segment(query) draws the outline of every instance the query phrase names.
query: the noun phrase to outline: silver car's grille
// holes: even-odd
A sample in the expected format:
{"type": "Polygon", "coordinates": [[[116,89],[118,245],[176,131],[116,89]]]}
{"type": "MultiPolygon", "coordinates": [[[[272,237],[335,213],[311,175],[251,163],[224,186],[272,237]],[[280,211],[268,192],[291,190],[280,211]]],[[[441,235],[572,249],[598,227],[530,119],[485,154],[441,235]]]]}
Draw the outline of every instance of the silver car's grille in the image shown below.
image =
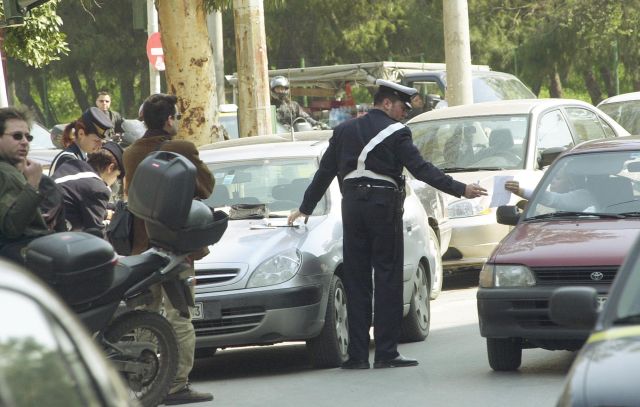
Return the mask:
{"type": "Polygon", "coordinates": [[[617,272],[618,267],[614,266],[597,266],[595,267],[562,267],[540,268],[534,268],[531,270],[535,273],[536,279],[537,285],[580,285],[603,284],[611,284],[617,272]]]}
{"type": "Polygon", "coordinates": [[[234,268],[225,268],[221,269],[204,269],[196,270],[196,282],[197,286],[201,286],[205,285],[223,283],[232,280],[240,273],[240,269],[234,268]]]}
{"type": "Polygon", "coordinates": [[[192,321],[195,328],[196,336],[201,336],[220,335],[247,331],[258,326],[264,317],[266,312],[264,308],[260,306],[246,306],[248,307],[222,308],[222,318],[218,320],[204,320],[200,321],[196,320],[192,321]]]}

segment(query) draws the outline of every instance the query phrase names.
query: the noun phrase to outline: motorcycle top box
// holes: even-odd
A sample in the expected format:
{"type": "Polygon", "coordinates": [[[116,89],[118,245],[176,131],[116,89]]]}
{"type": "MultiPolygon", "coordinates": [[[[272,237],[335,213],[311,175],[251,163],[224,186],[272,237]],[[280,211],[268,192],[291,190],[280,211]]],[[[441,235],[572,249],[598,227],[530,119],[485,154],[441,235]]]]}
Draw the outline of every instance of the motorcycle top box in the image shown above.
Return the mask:
{"type": "Polygon", "coordinates": [[[180,154],[164,151],[158,151],[150,154],[140,163],[133,178],[128,201],[129,210],[136,216],[144,220],[150,242],[154,246],[182,253],[193,252],[217,242],[226,229],[228,217],[224,212],[214,211],[201,201],[193,200],[195,190],[196,170],[194,164],[180,154]]]}
{"type": "Polygon", "coordinates": [[[110,288],[114,278],[114,268],[117,260],[117,256],[111,245],[105,240],[89,234],[80,232],[62,232],[38,238],[29,244],[26,251],[26,266],[44,280],[66,300],[72,306],[89,302],[99,297],[110,288]]]}

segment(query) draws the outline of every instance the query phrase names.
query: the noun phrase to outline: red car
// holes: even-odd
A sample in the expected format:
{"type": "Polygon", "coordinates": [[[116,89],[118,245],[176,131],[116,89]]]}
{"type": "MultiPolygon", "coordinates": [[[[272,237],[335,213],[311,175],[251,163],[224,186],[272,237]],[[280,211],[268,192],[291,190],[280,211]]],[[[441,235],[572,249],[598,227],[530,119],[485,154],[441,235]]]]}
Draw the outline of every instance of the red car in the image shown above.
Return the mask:
{"type": "Polygon", "coordinates": [[[522,348],[542,348],[550,350],[578,350],[589,335],[589,329],[563,328],[551,322],[548,310],[549,297],[555,288],[563,286],[589,286],[597,289],[599,302],[604,302],[616,273],[640,231],[640,138],[624,137],[585,142],[564,153],[551,165],[531,196],[522,213],[514,206],[503,206],[498,209],[497,217],[499,223],[515,226],[494,251],[481,271],[477,300],[481,336],[486,337],[489,363],[494,370],[515,370],[521,365],[522,348]]]}

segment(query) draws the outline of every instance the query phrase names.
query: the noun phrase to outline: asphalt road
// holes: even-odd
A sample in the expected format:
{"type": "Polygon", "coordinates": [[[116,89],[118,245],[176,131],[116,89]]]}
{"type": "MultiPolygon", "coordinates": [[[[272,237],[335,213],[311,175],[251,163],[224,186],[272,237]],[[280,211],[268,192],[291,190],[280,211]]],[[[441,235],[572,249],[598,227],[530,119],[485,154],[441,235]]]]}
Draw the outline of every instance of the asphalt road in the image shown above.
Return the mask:
{"type": "Polygon", "coordinates": [[[353,371],[334,369],[315,370],[310,367],[303,343],[292,343],[273,346],[230,349],[219,351],[213,358],[199,359],[191,376],[195,389],[214,392],[215,399],[212,405],[233,407],[268,406],[286,407],[315,406],[384,407],[425,406],[554,406],[562,386],[564,377],[574,357],[574,353],[562,351],[524,350],[522,368],[518,372],[494,373],[488,366],[484,339],[479,336],[475,298],[477,274],[447,279],[445,290],[439,298],[432,302],[432,322],[431,333],[425,342],[400,345],[399,351],[406,356],[417,358],[420,362],[418,367],[353,371]]]}

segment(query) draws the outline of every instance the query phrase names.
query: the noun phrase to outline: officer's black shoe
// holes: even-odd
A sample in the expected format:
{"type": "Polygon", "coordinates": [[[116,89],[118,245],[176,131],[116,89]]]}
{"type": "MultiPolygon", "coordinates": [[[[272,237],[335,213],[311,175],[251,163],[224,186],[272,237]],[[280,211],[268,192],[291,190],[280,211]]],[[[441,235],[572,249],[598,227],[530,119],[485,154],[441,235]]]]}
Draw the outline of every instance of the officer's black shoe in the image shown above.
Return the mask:
{"type": "Polygon", "coordinates": [[[378,360],[374,362],[374,368],[384,368],[401,367],[418,366],[418,361],[414,359],[405,358],[405,357],[399,354],[396,358],[388,360],[378,360]]]}
{"type": "Polygon", "coordinates": [[[341,368],[344,369],[369,369],[370,367],[369,362],[365,360],[358,360],[349,358],[346,362],[342,363],[341,368]]]}

